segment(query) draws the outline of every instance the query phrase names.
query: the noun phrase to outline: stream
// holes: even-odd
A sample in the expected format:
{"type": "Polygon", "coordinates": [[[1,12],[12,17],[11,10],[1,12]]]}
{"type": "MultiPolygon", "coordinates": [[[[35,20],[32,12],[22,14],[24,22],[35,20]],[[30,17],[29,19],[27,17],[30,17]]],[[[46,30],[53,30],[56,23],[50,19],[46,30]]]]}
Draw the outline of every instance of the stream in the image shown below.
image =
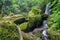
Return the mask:
{"type": "Polygon", "coordinates": [[[47,31],[48,27],[48,25],[45,19],[43,22],[43,27],[42,36],[42,40],[49,40],[48,37],[47,31]]]}
{"type": "MultiPolygon", "coordinates": [[[[49,40],[47,32],[48,27],[49,27],[47,23],[47,20],[43,20],[43,27],[42,36],[42,40],[49,40]]],[[[50,2],[46,5],[45,14],[50,15],[50,5],[51,3],[50,2]]]]}

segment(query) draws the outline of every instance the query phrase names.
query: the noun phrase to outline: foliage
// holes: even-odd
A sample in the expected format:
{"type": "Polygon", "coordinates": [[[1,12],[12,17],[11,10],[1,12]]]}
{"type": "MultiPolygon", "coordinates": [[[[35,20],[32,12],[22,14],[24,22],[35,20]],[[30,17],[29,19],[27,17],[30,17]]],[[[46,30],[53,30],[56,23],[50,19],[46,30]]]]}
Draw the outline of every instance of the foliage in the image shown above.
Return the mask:
{"type": "MultiPolygon", "coordinates": [[[[60,30],[60,11],[59,7],[60,9],[60,4],[58,2],[52,9],[52,13],[54,13],[50,15],[47,21],[48,21],[48,24],[50,27],[48,30],[49,35],[51,39],[52,40],[60,40],[60,32],[59,34],[60,30]]],[[[54,0],[56,1],[58,0],[54,0]]]]}
{"type": "Polygon", "coordinates": [[[60,33],[58,31],[54,31],[50,29],[48,29],[49,36],[50,40],[60,40],[60,33]]]}
{"type": "MultiPolygon", "coordinates": [[[[17,29],[15,24],[13,23],[9,23],[3,22],[1,23],[0,24],[0,34],[1,40],[19,40],[19,36],[18,29],[17,29]]],[[[26,33],[22,32],[24,40],[40,40],[40,38],[26,33]],[[35,37],[36,37],[36,38],[35,39],[35,37]]],[[[20,24],[23,26],[23,24],[26,24],[24,23],[20,24]]],[[[25,25],[24,26],[25,28],[25,25]]]]}
{"type": "Polygon", "coordinates": [[[8,14],[7,15],[11,13],[9,12],[12,12],[16,14],[21,13],[26,13],[30,11],[33,5],[34,6],[39,6],[40,7],[41,6],[42,7],[49,2],[49,0],[43,1],[45,0],[2,0],[4,1],[0,0],[0,13],[2,9],[1,10],[3,4],[4,6],[4,14],[8,14]]]}
{"type": "Polygon", "coordinates": [[[0,34],[1,40],[17,40],[18,39],[19,40],[19,37],[17,29],[15,25],[15,24],[12,23],[12,24],[2,22],[4,23],[0,24],[0,34]]]}
{"type": "MultiPolygon", "coordinates": [[[[57,29],[56,27],[58,27],[59,30],[60,26],[60,13],[59,9],[60,7],[58,3],[55,8],[52,9],[52,13],[53,13],[48,19],[48,23],[50,27],[55,27],[57,29]]],[[[54,28],[51,29],[56,30],[54,28]]]]}

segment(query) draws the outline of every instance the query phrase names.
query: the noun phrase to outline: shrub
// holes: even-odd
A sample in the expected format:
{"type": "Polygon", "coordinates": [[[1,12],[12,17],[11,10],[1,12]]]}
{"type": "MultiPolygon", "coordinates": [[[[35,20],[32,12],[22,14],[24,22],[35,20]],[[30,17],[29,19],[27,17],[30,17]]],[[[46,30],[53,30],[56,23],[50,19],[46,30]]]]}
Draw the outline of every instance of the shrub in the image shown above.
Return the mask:
{"type": "Polygon", "coordinates": [[[54,31],[50,29],[48,29],[48,33],[49,33],[50,40],[60,40],[60,33],[56,31],[54,31]]]}
{"type": "Polygon", "coordinates": [[[19,40],[19,35],[15,24],[11,23],[13,24],[6,23],[2,23],[1,25],[0,23],[0,34],[1,40],[19,40]]]}

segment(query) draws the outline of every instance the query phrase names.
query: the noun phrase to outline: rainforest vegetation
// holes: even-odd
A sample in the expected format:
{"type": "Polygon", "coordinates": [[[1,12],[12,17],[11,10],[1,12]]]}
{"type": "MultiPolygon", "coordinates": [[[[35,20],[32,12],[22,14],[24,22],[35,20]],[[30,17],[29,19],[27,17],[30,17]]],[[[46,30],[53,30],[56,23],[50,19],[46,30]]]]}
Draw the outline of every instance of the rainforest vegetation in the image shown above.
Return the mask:
{"type": "Polygon", "coordinates": [[[0,40],[60,40],[60,0],[0,0],[0,40]]]}

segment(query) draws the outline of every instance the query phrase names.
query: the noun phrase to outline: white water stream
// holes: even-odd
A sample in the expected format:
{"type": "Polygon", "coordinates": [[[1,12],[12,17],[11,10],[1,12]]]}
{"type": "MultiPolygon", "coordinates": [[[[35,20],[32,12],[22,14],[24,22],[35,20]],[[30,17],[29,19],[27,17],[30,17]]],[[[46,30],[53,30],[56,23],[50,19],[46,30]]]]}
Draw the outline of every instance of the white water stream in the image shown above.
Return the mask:
{"type": "MultiPolygon", "coordinates": [[[[42,33],[43,39],[41,40],[49,40],[48,37],[47,31],[48,27],[47,21],[45,20],[43,20],[43,29],[42,33]]],[[[46,6],[45,14],[50,15],[50,3],[51,5],[50,1],[46,6]]]]}

